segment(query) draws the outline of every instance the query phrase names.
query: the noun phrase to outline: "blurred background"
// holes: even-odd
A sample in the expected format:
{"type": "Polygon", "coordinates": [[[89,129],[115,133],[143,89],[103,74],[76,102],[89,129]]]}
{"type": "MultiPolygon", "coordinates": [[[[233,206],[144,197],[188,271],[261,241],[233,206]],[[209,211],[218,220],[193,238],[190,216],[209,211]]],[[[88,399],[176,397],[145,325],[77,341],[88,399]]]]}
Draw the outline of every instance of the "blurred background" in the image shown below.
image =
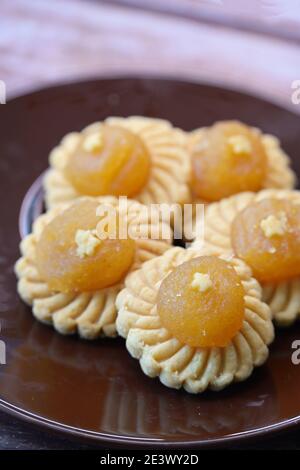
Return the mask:
{"type": "Polygon", "coordinates": [[[300,0],[188,0],[0,0],[0,79],[6,82],[8,97],[56,82],[66,82],[80,78],[126,74],[150,74],[188,78],[218,84],[247,91],[270,99],[300,113],[300,106],[292,103],[292,85],[297,86],[296,80],[300,80],[300,0]]]}

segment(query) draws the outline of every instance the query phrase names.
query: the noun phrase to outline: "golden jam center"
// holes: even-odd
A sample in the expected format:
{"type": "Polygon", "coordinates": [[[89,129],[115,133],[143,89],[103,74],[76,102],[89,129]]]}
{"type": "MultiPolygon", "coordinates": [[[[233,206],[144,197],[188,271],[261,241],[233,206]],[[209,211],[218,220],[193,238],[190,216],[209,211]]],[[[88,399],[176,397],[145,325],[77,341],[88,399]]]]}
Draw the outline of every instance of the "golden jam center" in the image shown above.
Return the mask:
{"type": "Polygon", "coordinates": [[[203,130],[203,134],[200,143],[192,151],[192,189],[195,195],[200,198],[209,201],[215,201],[220,199],[242,191],[257,191],[262,188],[267,169],[267,156],[262,143],[260,135],[253,129],[237,121],[223,121],[215,124],[211,127],[203,130]]]}
{"type": "Polygon", "coordinates": [[[232,266],[226,261],[214,256],[203,256],[184,263],[176,268],[163,280],[158,293],[157,310],[163,326],[176,338],[183,344],[193,347],[225,347],[240,329],[243,321],[245,308],[244,301],[244,289],[238,275],[232,266]]]}
{"type": "Polygon", "coordinates": [[[231,240],[234,251],[236,255],[244,260],[252,269],[255,276],[259,280],[263,282],[277,282],[286,280],[300,275],[300,199],[298,203],[290,200],[269,199],[265,199],[247,207],[237,215],[233,222],[231,230],[231,240]]]}
{"type": "Polygon", "coordinates": [[[139,136],[123,128],[103,124],[99,131],[83,136],[72,154],[68,159],[64,169],[64,173],[66,177],[80,194],[93,196],[108,195],[123,195],[131,197],[139,193],[144,187],[147,182],[150,173],[151,161],[149,152],[142,140],[139,136]]]}
{"type": "Polygon", "coordinates": [[[96,228],[99,218],[96,213],[99,202],[89,199],[85,199],[77,202],[53,219],[43,230],[36,246],[36,258],[38,271],[51,289],[61,292],[84,292],[93,291],[114,285],[121,281],[133,263],[135,252],[135,242],[130,239],[105,239],[101,240],[97,237],[96,228]]]}

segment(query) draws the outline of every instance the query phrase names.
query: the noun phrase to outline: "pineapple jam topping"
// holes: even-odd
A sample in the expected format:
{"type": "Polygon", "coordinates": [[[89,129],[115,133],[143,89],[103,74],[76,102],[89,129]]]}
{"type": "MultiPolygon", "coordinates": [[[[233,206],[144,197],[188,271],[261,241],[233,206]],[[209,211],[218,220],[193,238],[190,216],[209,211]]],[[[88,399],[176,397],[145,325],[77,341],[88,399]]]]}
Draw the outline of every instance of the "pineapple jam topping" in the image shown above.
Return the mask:
{"type": "Polygon", "coordinates": [[[95,233],[95,229],[100,219],[95,213],[100,202],[88,198],[76,202],[46,225],[41,234],[36,246],[37,267],[41,276],[54,291],[65,292],[84,292],[93,291],[111,286],[120,282],[133,264],[135,253],[135,242],[131,239],[112,239],[108,238],[100,240],[95,233]]]}
{"type": "Polygon", "coordinates": [[[65,176],[80,194],[93,196],[108,195],[113,195],[117,196],[122,195],[131,197],[137,194],[143,189],[147,182],[151,168],[151,158],[149,152],[144,143],[139,136],[123,128],[109,125],[103,124],[98,132],[82,137],[74,151],[67,160],[64,170],[65,176]]]}
{"type": "Polygon", "coordinates": [[[235,254],[242,259],[252,268],[254,276],[261,282],[281,282],[296,277],[300,275],[300,205],[291,200],[265,199],[248,206],[235,217],[231,229],[231,241],[235,254]]]}
{"type": "Polygon", "coordinates": [[[267,157],[260,134],[255,130],[237,121],[225,121],[216,123],[212,127],[203,129],[202,140],[192,151],[192,179],[191,183],[193,192],[195,196],[208,201],[216,201],[242,191],[257,191],[261,189],[267,172],[267,157]]]}
{"type": "Polygon", "coordinates": [[[230,263],[214,256],[205,256],[195,258],[175,268],[162,282],[158,293],[157,310],[163,326],[176,338],[183,344],[193,347],[225,347],[241,327],[243,321],[245,308],[244,301],[244,289],[238,275],[230,263]]]}

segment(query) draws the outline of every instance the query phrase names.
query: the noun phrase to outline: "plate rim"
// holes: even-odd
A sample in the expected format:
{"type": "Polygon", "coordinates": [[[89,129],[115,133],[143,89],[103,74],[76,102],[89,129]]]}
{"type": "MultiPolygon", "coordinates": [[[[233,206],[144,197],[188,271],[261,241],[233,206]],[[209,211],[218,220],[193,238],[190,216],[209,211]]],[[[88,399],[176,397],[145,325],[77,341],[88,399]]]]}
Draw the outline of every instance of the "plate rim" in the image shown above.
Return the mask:
{"type": "Polygon", "coordinates": [[[290,106],[278,101],[272,100],[272,98],[266,97],[258,91],[247,90],[246,88],[240,87],[235,84],[231,86],[230,84],[221,80],[211,78],[209,82],[208,79],[195,78],[189,75],[168,74],[168,73],[161,75],[155,72],[111,72],[107,71],[99,74],[83,76],[81,75],[73,77],[62,77],[56,81],[45,82],[40,85],[24,86],[19,87],[7,97],[6,104],[29,95],[68,86],[86,84],[97,81],[140,80],[174,82],[185,84],[195,85],[213,88],[241,94],[251,98],[258,99],[262,101],[299,117],[300,113],[295,112],[290,106]]]}
{"type": "Polygon", "coordinates": [[[132,445],[137,448],[146,447],[147,449],[164,448],[176,448],[181,447],[185,449],[200,448],[219,447],[222,445],[227,446],[234,443],[244,443],[255,438],[262,438],[299,427],[300,423],[300,415],[280,422],[254,429],[228,435],[216,438],[211,438],[199,440],[192,439],[190,440],[169,440],[161,438],[152,438],[124,436],[98,432],[67,425],[27,411],[20,408],[0,398],[0,409],[10,415],[19,418],[24,422],[33,424],[39,428],[53,431],[65,437],[82,438],[87,441],[91,442],[106,443],[112,444],[115,446],[125,446],[132,445]]]}

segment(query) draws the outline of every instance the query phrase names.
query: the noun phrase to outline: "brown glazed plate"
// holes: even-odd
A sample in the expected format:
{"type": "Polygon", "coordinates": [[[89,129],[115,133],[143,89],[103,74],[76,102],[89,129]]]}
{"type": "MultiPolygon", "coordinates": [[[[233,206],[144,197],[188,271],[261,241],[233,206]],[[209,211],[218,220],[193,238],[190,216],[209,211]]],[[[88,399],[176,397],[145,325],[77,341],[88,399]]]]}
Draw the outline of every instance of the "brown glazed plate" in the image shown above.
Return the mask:
{"type": "Polygon", "coordinates": [[[87,81],[54,87],[15,98],[0,108],[0,205],[1,209],[0,242],[0,312],[1,328],[0,339],[6,343],[6,365],[0,365],[0,406],[6,411],[44,427],[82,438],[96,440],[111,445],[150,447],[195,446],[221,445],[253,436],[264,435],[300,424],[300,366],[293,365],[291,360],[293,340],[300,339],[299,323],[290,329],[278,330],[268,363],[254,372],[250,379],[218,393],[208,392],[198,396],[166,388],[157,380],[150,379],[142,373],[138,362],[128,355],[122,339],[87,342],[74,337],[62,337],[52,329],[35,321],[29,308],[24,305],[17,296],[13,265],[19,254],[19,219],[21,232],[25,235],[30,229],[32,221],[43,209],[43,196],[39,177],[46,168],[49,151],[68,131],[79,130],[91,122],[103,119],[110,115],[126,116],[136,114],[170,119],[175,125],[188,130],[211,123],[216,120],[236,118],[276,135],[281,139],[284,148],[292,158],[294,169],[300,174],[299,143],[300,117],[266,101],[238,92],[195,83],[149,78],[119,78],[87,81]]]}

